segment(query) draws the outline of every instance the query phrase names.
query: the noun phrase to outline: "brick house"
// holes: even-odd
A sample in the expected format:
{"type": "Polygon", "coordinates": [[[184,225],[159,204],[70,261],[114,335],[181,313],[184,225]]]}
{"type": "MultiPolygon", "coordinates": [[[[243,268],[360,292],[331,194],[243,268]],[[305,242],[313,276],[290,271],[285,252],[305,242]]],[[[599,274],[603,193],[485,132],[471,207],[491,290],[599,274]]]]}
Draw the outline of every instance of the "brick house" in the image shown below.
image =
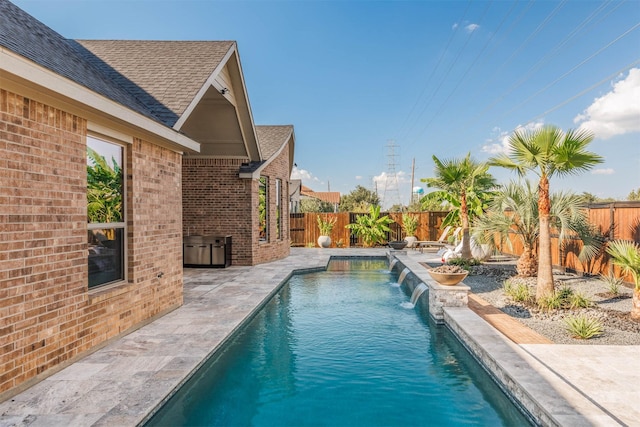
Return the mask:
{"type": "Polygon", "coordinates": [[[288,204],[283,202],[293,161],[294,136],[292,126],[254,126],[235,42],[73,41],[64,38],[8,1],[0,0],[0,400],[7,398],[115,338],[182,305],[182,255],[183,231],[233,235],[234,264],[256,264],[289,255],[288,204]]]}

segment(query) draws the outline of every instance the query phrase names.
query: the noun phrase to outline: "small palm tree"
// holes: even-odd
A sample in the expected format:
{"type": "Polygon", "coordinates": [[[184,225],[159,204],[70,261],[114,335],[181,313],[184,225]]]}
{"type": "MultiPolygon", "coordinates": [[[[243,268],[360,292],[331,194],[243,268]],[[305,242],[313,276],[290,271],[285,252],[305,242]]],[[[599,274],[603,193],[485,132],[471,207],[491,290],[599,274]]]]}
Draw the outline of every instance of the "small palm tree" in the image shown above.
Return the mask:
{"type": "MultiPolygon", "coordinates": [[[[537,275],[537,261],[536,252],[539,234],[538,201],[538,190],[526,179],[523,183],[511,182],[496,192],[487,212],[474,222],[474,236],[478,241],[492,244],[494,233],[499,233],[506,242],[511,245],[510,233],[515,233],[523,245],[524,250],[518,261],[516,268],[520,276],[530,277],[537,275]]],[[[571,234],[577,234],[576,225],[581,225],[587,221],[583,206],[584,199],[580,196],[569,193],[558,192],[551,195],[551,209],[550,216],[552,225],[559,231],[561,241],[571,234]]]]}
{"type": "Polygon", "coordinates": [[[634,281],[634,288],[631,313],[631,318],[636,321],[640,321],[640,245],[634,242],[620,240],[616,240],[609,243],[607,248],[607,252],[613,259],[613,263],[622,269],[623,274],[631,274],[634,281]]]}
{"type": "Polygon", "coordinates": [[[439,198],[440,200],[459,201],[459,214],[463,233],[461,258],[466,259],[472,259],[469,230],[470,220],[470,212],[476,215],[482,214],[483,206],[481,193],[485,193],[494,188],[496,184],[494,179],[488,172],[489,164],[474,161],[469,154],[463,159],[450,159],[441,161],[434,155],[432,157],[436,166],[435,171],[436,177],[422,179],[421,181],[426,183],[428,187],[441,189],[440,191],[428,194],[427,199],[439,198]],[[470,200],[474,200],[476,203],[470,204],[470,200]]]}
{"type": "Polygon", "coordinates": [[[540,299],[552,295],[554,291],[552,268],[550,227],[550,219],[551,205],[549,187],[550,178],[557,175],[561,176],[573,174],[589,170],[595,165],[603,161],[602,157],[585,149],[594,137],[590,132],[578,130],[571,130],[564,132],[555,126],[546,126],[532,131],[518,130],[513,133],[509,140],[509,155],[504,154],[490,159],[489,163],[494,166],[499,166],[514,170],[521,176],[525,176],[527,172],[534,172],[539,178],[538,189],[539,235],[538,274],[537,281],[536,298],[540,299]]]}

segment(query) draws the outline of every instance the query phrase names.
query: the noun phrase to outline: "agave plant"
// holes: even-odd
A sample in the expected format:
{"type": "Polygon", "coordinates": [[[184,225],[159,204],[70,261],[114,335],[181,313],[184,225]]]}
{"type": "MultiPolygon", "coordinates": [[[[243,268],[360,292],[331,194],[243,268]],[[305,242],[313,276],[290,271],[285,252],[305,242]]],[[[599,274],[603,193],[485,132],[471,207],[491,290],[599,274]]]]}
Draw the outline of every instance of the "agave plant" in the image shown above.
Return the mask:
{"type": "Polygon", "coordinates": [[[623,274],[630,274],[634,281],[634,288],[631,313],[631,318],[636,321],[640,321],[640,246],[635,242],[620,240],[616,240],[609,243],[606,251],[612,258],[613,264],[621,268],[623,274]]]}

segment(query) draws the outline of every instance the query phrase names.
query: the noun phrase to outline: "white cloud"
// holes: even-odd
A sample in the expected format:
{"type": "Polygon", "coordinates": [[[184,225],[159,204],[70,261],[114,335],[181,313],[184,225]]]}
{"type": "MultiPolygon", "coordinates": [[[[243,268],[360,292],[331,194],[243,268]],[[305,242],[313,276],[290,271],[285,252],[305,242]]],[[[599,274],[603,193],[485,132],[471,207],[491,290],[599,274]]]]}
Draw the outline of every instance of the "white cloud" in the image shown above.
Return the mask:
{"type": "Polygon", "coordinates": [[[381,200],[381,205],[386,208],[388,208],[392,205],[407,199],[409,193],[410,179],[405,171],[400,171],[396,173],[396,179],[394,180],[387,172],[383,172],[373,178],[377,192],[381,200]],[[397,194],[400,198],[400,200],[395,200],[397,194]]]}
{"type": "Polygon", "coordinates": [[[294,166],[292,170],[291,177],[291,179],[301,179],[303,183],[317,182],[318,183],[320,182],[319,178],[315,177],[312,173],[306,170],[297,168],[297,166],[294,166]]]}
{"type": "Polygon", "coordinates": [[[358,180],[362,180],[363,177],[359,175],[354,177],[356,178],[354,179],[358,180]]]}
{"type": "Polygon", "coordinates": [[[574,123],[580,123],[579,128],[589,130],[594,133],[597,138],[607,139],[617,135],[635,132],[640,132],[640,68],[634,68],[629,71],[627,77],[614,83],[612,91],[596,99],[585,111],[574,118],[574,123]]]}
{"type": "Polygon", "coordinates": [[[465,28],[467,31],[467,32],[471,33],[478,29],[480,26],[477,24],[470,24],[465,27],[465,28]]]}
{"type": "Polygon", "coordinates": [[[486,140],[486,144],[482,146],[481,151],[494,155],[503,153],[508,154],[509,148],[509,139],[512,133],[518,130],[531,131],[536,130],[544,126],[544,122],[539,121],[537,122],[532,122],[525,125],[518,125],[513,132],[503,131],[500,127],[495,127],[491,130],[495,136],[486,140]]]}
{"type": "Polygon", "coordinates": [[[452,26],[452,30],[456,30],[458,27],[458,23],[454,23],[452,26]]]}
{"type": "Polygon", "coordinates": [[[595,169],[591,171],[592,174],[599,175],[611,175],[615,173],[614,169],[610,168],[602,168],[600,169],[595,169]]]}

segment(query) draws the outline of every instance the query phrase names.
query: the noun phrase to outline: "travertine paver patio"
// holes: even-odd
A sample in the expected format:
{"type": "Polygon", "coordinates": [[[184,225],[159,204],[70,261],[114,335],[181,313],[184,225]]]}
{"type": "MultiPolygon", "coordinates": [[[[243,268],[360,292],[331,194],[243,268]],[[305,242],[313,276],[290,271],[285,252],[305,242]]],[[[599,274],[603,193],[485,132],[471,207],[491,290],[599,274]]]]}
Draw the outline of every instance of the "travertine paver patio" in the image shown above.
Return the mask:
{"type": "MultiPolygon", "coordinates": [[[[276,262],[252,267],[235,267],[211,270],[185,269],[185,301],[182,307],[113,342],[10,399],[0,404],[0,426],[133,426],[142,422],[155,407],[196,368],[265,301],[294,270],[324,268],[331,255],[385,255],[385,249],[322,249],[294,248],[290,257],[276,262]]],[[[640,373],[633,369],[640,353],[640,347],[571,346],[542,344],[517,345],[502,335],[467,308],[447,309],[447,317],[453,330],[469,339],[467,345],[485,355],[487,362],[498,366],[509,384],[522,384],[524,389],[516,387],[514,394],[525,394],[546,409],[546,418],[550,424],[567,425],[638,425],[640,410],[634,405],[640,398],[640,373]]],[[[429,254],[410,251],[398,256],[412,269],[422,268],[418,263],[428,260],[429,254]]]]}

